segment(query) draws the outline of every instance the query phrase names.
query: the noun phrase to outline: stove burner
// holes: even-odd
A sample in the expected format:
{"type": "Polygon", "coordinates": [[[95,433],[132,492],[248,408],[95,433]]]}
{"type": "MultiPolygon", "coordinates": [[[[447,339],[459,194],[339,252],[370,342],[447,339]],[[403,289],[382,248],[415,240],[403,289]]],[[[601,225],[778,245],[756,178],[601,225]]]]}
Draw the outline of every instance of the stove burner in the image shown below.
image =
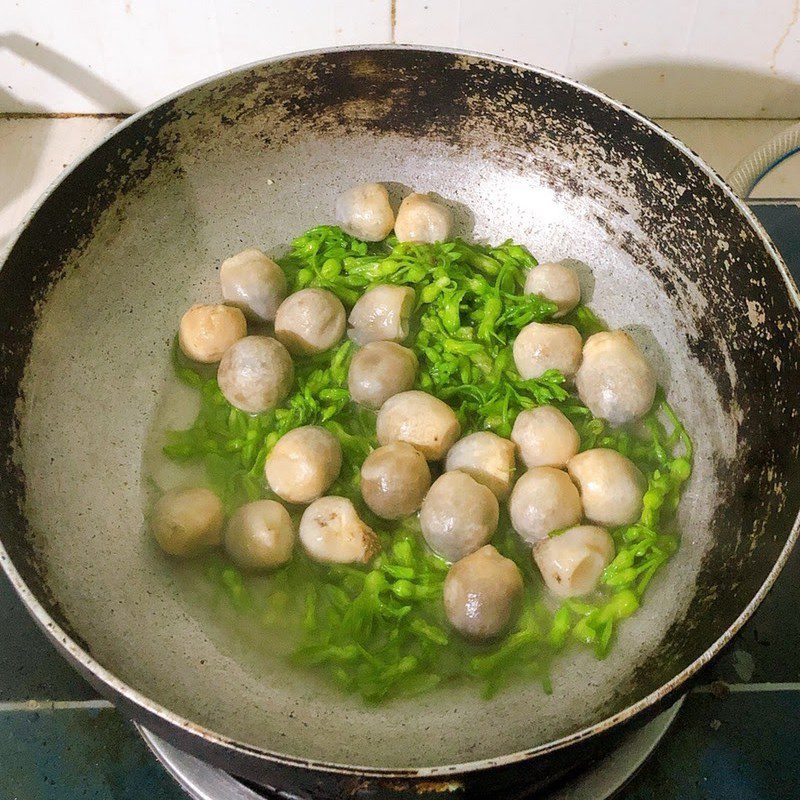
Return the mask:
{"type": "MultiPolygon", "coordinates": [[[[651,754],[673,722],[683,702],[683,698],[642,728],[630,734],[622,745],[585,772],[573,777],[541,798],[541,800],[606,800],[618,792],[638,770],[651,754]]],[[[255,789],[220,769],[209,765],[169,744],[141,726],[137,726],[145,742],[165,768],[193,800],[260,800],[275,798],[292,798],[290,793],[267,789],[255,789]]]]}

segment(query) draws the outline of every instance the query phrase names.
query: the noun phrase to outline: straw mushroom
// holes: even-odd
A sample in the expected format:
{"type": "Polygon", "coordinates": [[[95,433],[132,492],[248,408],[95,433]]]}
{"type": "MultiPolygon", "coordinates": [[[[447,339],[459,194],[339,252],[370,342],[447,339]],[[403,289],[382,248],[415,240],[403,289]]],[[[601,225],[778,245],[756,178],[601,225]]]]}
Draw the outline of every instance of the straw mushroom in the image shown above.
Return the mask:
{"type": "Polygon", "coordinates": [[[301,518],[299,529],[299,538],[309,557],[319,562],[344,564],[353,563],[368,563],[380,549],[377,537],[373,530],[362,521],[351,501],[345,498],[336,496],[327,496],[316,500],[307,507],[301,518]]]}
{"type": "Polygon", "coordinates": [[[601,527],[583,525],[570,528],[560,534],[542,539],[535,544],[533,550],[533,558],[549,590],[558,597],[570,597],[586,595],[596,588],[606,566],[610,564],[614,557],[614,543],[608,531],[601,527]]]}
{"type": "Polygon", "coordinates": [[[409,334],[410,318],[415,299],[414,289],[406,286],[386,285],[378,285],[361,296],[353,307],[348,319],[351,326],[349,333],[351,339],[362,345],[375,341],[403,342],[409,334]]]}
{"type": "Polygon", "coordinates": [[[529,468],[541,466],[565,467],[567,463],[579,450],[580,440],[578,432],[566,416],[554,406],[540,406],[524,410],[518,414],[511,432],[511,440],[517,446],[523,463],[529,468]]]}
{"type": "Polygon", "coordinates": [[[531,269],[527,275],[524,290],[524,294],[534,294],[552,302],[557,306],[557,311],[553,314],[553,318],[561,318],[578,305],[581,295],[580,285],[576,273],[569,267],[561,263],[543,263],[531,269]]]}
{"type": "Polygon", "coordinates": [[[344,307],[338,297],[327,290],[316,288],[306,288],[292,294],[283,301],[277,310],[275,317],[275,337],[294,355],[311,355],[323,352],[334,346],[343,336],[346,325],[346,315],[344,307]]]}
{"type": "Polygon", "coordinates": [[[368,408],[379,409],[390,397],[409,390],[413,387],[418,369],[418,360],[416,354],[410,349],[393,342],[377,341],[368,344],[358,350],[351,359],[348,375],[348,388],[353,401],[368,408]]]}
{"type": "Polygon", "coordinates": [[[216,494],[205,488],[190,488],[170,491],[163,495],[155,505],[150,522],[152,532],[159,546],[167,553],[174,556],[187,557],[193,556],[220,544],[223,521],[222,505],[216,494]]]}
{"type": "Polygon", "coordinates": [[[276,407],[288,394],[294,378],[294,370],[290,355],[281,343],[270,337],[262,336],[247,336],[237,342],[227,350],[218,367],[217,380],[221,392],[234,407],[249,413],[262,413],[276,407]]]}
{"type": "Polygon", "coordinates": [[[287,289],[286,277],[279,265],[256,248],[249,248],[223,261],[220,270],[220,281],[223,298],[229,304],[240,308],[247,318],[265,323],[274,321],[277,309],[286,297],[287,289]]]}
{"type": "Polygon", "coordinates": [[[515,607],[520,601],[523,591],[523,581],[520,571],[514,562],[500,555],[492,545],[486,545],[464,557],[453,565],[445,578],[443,596],[446,614],[452,626],[462,634],[472,639],[483,640],[497,636],[507,627],[515,607]]]}
{"type": "Polygon", "coordinates": [[[377,416],[376,426],[377,438],[381,445],[396,441],[404,441],[412,445],[430,461],[440,460],[459,437],[460,425],[452,408],[439,399],[422,391],[412,390],[393,395],[381,407],[377,416]]]}
{"type": "Polygon", "coordinates": [[[514,443],[488,431],[480,431],[468,435],[456,442],[447,454],[445,465],[447,471],[460,470],[470,475],[473,479],[489,488],[500,501],[510,492],[515,463],[515,450],[514,443]]]}
{"type": "Polygon", "coordinates": [[[399,241],[406,242],[432,243],[445,241],[451,238],[454,220],[453,215],[449,208],[433,200],[429,195],[413,193],[403,199],[400,205],[395,223],[395,233],[399,241]]]}
{"type": "Polygon", "coordinates": [[[574,326],[561,324],[532,322],[521,329],[514,342],[512,351],[515,364],[522,378],[526,379],[539,378],[548,370],[555,369],[562,373],[568,381],[573,379],[581,362],[582,340],[579,332],[574,326]]]}
{"type": "Polygon", "coordinates": [[[363,241],[381,241],[391,232],[395,220],[386,188],[379,183],[366,183],[348,189],[338,197],[335,207],[336,222],[348,233],[363,241]]]}
{"type": "Polygon", "coordinates": [[[580,522],[582,515],[580,496],[577,489],[566,472],[547,466],[541,466],[529,470],[521,476],[515,485],[510,498],[509,512],[513,528],[526,542],[533,543],[556,530],[572,526],[580,522]]]}
{"type": "Polygon", "coordinates": [[[303,426],[294,429],[283,435],[274,446],[267,457],[264,469],[267,482],[273,492],[288,503],[307,504],[322,496],[338,476],[342,462],[342,450],[338,439],[332,433],[319,426],[303,426]]]}
{"type": "Polygon", "coordinates": [[[285,508],[279,503],[272,500],[259,500],[242,505],[231,517],[225,529],[223,542],[226,552],[239,567],[250,570],[267,570],[281,566],[290,560],[295,540],[295,533],[291,518],[285,508]]]}
{"type": "Polygon", "coordinates": [[[573,457],[567,465],[568,472],[579,489],[586,517],[596,523],[613,527],[634,523],[641,514],[646,483],[642,474],[632,461],[615,450],[603,448],[598,448],[583,452],[573,457]]]}
{"type": "Polygon", "coordinates": [[[376,514],[385,519],[397,519],[414,513],[418,511],[431,484],[431,473],[425,457],[408,443],[397,441],[378,448],[369,454],[363,463],[360,471],[362,496],[368,507],[376,514]]]}
{"type": "Polygon", "coordinates": [[[220,361],[224,354],[232,345],[247,335],[246,318],[239,308],[219,304],[217,305],[195,305],[186,312],[181,319],[179,329],[179,345],[184,355],[195,361],[203,363],[215,363],[220,361]]]}
{"type": "Polygon", "coordinates": [[[497,499],[490,489],[476,481],[466,473],[458,470],[445,473],[434,482],[424,500],[420,512],[420,525],[424,538],[433,551],[448,561],[454,562],[473,552],[487,543],[495,533],[499,518],[499,507],[497,499]]]}
{"type": "Polygon", "coordinates": [[[653,404],[657,386],[656,379],[651,367],[631,337],[623,331],[598,332],[588,338],[583,349],[583,361],[574,380],[581,400],[595,416],[608,420],[613,425],[620,425],[644,415],[653,404]]]}

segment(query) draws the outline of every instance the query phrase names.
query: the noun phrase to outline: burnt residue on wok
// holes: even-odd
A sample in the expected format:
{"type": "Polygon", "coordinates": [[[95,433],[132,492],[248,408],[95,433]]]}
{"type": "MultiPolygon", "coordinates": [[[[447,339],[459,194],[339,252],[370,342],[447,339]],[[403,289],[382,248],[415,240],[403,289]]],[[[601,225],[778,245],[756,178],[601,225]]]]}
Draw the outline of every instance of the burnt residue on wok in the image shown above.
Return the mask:
{"type": "MultiPolygon", "coordinates": [[[[321,218],[336,192],[366,174],[430,189],[473,208],[476,237],[516,236],[547,258],[570,255],[600,268],[594,304],[615,325],[626,324],[625,310],[638,306],[635,322],[650,327],[662,375],[698,439],[706,434],[707,489],[690,496],[685,521],[708,509],[696,545],[705,548],[693,597],[642,667],[627,676],[587,723],[624,709],[662,686],[708,651],[746,609],[782,555],[796,517],[798,492],[796,399],[800,385],[796,289],[755,221],[693,156],[648,122],[601,97],[548,74],[467,55],[405,49],[356,50],[308,55],[243,69],[182,94],[129,123],[68,174],[27,222],[0,273],[3,450],[2,541],[16,570],[50,615],[89,652],[102,651],[106,666],[116,667],[100,632],[75,624],[76,591],[64,598],[66,574],[53,575],[62,546],[51,528],[52,511],[26,520],[52,456],[27,450],[40,441],[67,448],[69,423],[59,420],[65,436],[53,439],[39,414],[56,406],[42,391],[55,389],[43,366],[48,358],[65,383],[65,409],[111,415],[117,398],[139,391],[129,417],[139,440],[164,374],[158,371],[174,325],[174,308],[149,283],[170,274],[186,299],[204,289],[195,260],[216,261],[246,238],[283,250],[291,236],[321,218]],[[85,369],[90,353],[80,342],[105,324],[111,345],[94,347],[104,376],[113,378],[102,401],[74,400],[81,381],[69,370],[85,369]],[[109,303],[117,319],[75,318],[83,306],[69,284],[102,278],[88,307],[96,311],[126,283],[118,273],[131,269],[130,319],[122,303],[109,303]],[[141,363],[141,381],[126,381],[106,364],[118,357],[121,372],[141,363]],[[572,237],[593,244],[576,253],[564,244],[572,237]],[[157,329],[132,332],[146,315],[157,329]],[[66,333],[76,337],[76,347],[60,343],[66,333]],[[31,439],[31,409],[38,427],[31,439]]],[[[65,493],[82,491],[78,473],[63,450],[56,451],[53,469],[66,468],[63,487],[52,484],[37,500],[57,501],[65,493]]],[[[263,757],[252,750],[237,757],[237,768],[257,775],[263,757]]],[[[226,748],[207,743],[205,754],[220,761],[226,748]]],[[[114,442],[112,437],[96,449],[102,463],[114,442]]],[[[131,713],[147,715],[136,697],[127,703],[131,713]]],[[[479,748],[462,754],[464,762],[484,755],[479,748]]],[[[189,711],[202,718],[206,705],[200,700],[189,711]]],[[[86,673],[96,668],[77,653],[86,673]]],[[[91,502],[89,512],[107,520],[91,502]]],[[[274,751],[288,751],[276,737],[274,751]]],[[[126,473],[134,480],[138,462],[126,473]]]]}

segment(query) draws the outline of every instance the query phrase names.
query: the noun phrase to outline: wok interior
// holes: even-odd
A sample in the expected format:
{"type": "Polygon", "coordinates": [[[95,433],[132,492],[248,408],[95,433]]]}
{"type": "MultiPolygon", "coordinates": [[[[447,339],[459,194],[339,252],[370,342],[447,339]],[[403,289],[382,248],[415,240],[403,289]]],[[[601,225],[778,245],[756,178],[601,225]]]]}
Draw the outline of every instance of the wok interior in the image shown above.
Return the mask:
{"type": "Polygon", "coordinates": [[[42,207],[0,273],[3,323],[14,323],[2,355],[5,373],[4,424],[18,415],[18,445],[4,477],[4,542],[22,575],[54,615],[102,665],[155,702],[211,730],[266,750],[323,761],[381,767],[413,767],[466,762],[532,748],[591,724],[649,694],[703,653],[743,610],[771,569],[789,533],[796,511],[796,430],[790,409],[798,388],[796,311],[766,247],[718,186],[649,127],[592,96],[546,76],[463,56],[409,51],[364,51],[310,56],[245,70],[196,89],[133,123],[85,161],[42,207]],[[575,258],[585,298],[613,327],[625,327],[641,344],[696,443],[696,468],[680,509],[681,550],[659,576],[605,662],[573,650],[555,668],[551,697],[537,685],[515,686],[487,703],[473,687],[453,687],[373,709],[263,655],[269,642],[251,647],[208,611],[191,576],[155,551],[144,528],[143,450],[155,426],[191,416],[190,400],[177,394],[169,375],[169,350],[178,318],[190,303],[218,298],[217,271],[220,260],[249,245],[279,256],[293,236],[330,219],[337,192],[366,180],[388,182],[396,199],[410,188],[435,191],[454,207],[461,235],[497,243],[511,237],[528,245],[539,260],[575,258]]]}

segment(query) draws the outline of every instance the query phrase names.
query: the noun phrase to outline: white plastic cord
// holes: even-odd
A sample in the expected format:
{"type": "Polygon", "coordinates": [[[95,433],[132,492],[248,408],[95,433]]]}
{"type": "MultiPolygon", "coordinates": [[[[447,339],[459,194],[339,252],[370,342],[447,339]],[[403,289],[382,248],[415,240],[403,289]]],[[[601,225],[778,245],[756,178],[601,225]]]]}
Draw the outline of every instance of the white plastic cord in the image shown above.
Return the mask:
{"type": "Polygon", "coordinates": [[[741,160],[727,178],[727,182],[736,194],[742,199],[746,199],[763,177],[784,160],[800,150],[800,122],[781,132],[741,160]]]}

